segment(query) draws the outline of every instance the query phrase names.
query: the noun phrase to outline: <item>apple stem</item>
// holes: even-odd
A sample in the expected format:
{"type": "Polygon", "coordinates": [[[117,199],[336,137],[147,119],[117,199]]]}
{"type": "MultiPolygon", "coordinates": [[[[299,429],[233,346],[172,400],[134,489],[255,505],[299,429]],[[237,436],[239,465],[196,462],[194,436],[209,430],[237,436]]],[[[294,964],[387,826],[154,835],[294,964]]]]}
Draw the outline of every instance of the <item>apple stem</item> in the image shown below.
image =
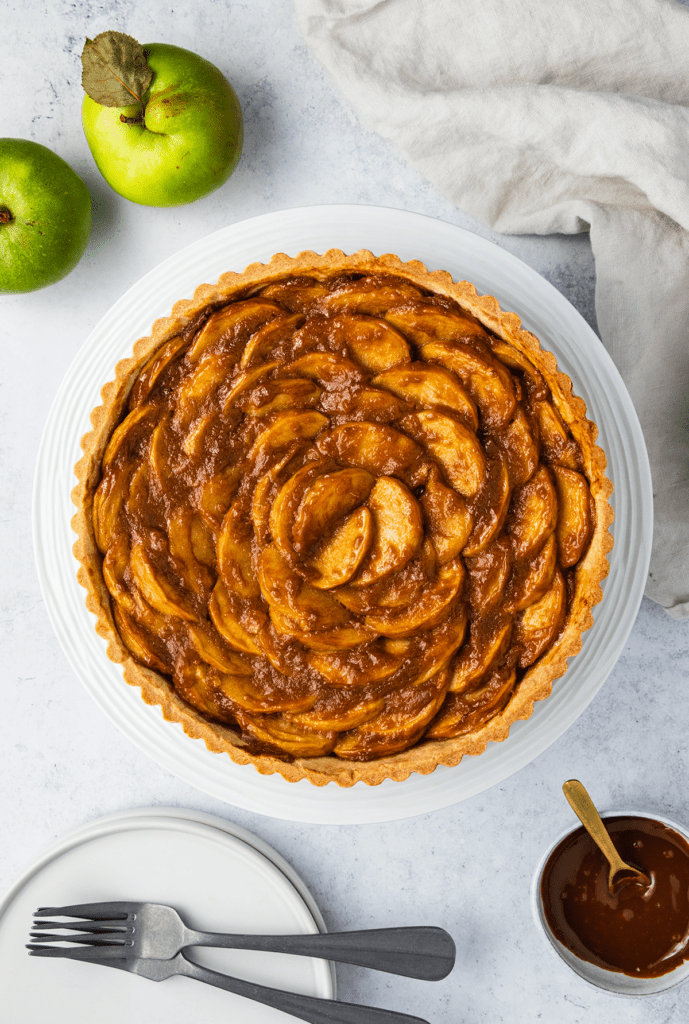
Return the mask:
{"type": "Polygon", "coordinates": [[[143,109],[137,116],[133,117],[128,117],[122,114],[120,116],[120,121],[126,124],[131,125],[135,124],[144,125],[144,113],[143,109]]]}
{"type": "Polygon", "coordinates": [[[7,207],[1,206],[0,209],[0,225],[4,225],[10,223],[14,218],[11,212],[7,207]]]}

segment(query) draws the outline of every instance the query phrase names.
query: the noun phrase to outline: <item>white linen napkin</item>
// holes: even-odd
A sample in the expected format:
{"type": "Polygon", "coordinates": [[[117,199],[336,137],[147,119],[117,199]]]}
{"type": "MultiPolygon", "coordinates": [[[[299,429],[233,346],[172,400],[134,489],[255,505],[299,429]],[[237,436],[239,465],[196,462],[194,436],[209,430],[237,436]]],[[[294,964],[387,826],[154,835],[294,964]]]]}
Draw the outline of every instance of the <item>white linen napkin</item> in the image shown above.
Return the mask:
{"type": "Polygon", "coordinates": [[[305,41],[366,123],[404,152],[412,164],[463,209],[502,233],[573,233],[589,230],[596,263],[596,310],[600,332],[632,395],[644,432],[653,473],[655,512],[653,552],[646,593],[675,617],[689,616],[689,10],[674,0],[401,0],[294,0],[305,41]]]}

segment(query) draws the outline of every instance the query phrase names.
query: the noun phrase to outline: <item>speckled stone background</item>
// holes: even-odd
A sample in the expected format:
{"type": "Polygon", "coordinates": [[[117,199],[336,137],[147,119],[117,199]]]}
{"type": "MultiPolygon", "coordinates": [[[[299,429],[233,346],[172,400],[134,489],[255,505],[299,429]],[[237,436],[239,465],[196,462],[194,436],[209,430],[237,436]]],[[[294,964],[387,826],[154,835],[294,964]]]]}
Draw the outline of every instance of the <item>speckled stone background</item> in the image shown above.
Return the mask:
{"type": "MultiPolygon", "coordinates": [[[[1,466],[0,506],[2,687],[0,772],[0,891],[56,837],[90,819],[119,809],[152,805],[184,805],[226,816],[264,838],[293,864],[317,898],[330,929],[428,922],[450,929],[458,946],[457,968],[447,980],[433,986],[347,968],[338,969],[341,997],[417,1013],[435,1024],[530,1024],[538,1020],[568,1024],[659,1024],[689,1017],[689,987],[641,1000],[623,1000],[590,988],[548,954],[532,922],[528,901],[531,875],[545,845],[573,819],[559,789],[565,778],[581,777],[601,806],[654,809],[689,824],[688,676],[689,621],[674,621],[645,600],[623,654],[601,693],[567,734],[530,765],[494,790],[444,811],[397,823],[341,827],[294,824],[234,809],[194,790],[159,768],[129,743],[92,704],[66,662],[44,611],[33,561],[30,519],[33,467],[46,414],[66,368],[94,325],[121,294],[164,257],[218,228],[267,211],[317,203],[353,202],[391,206],[426,213],[480,233],[526,261],[559,288],[595,328],[593,264],[587,237],[501,237],[487,231],[435,191],[348,110],[301,40],[290,0],[198,1],[192,5],[83,0],[2,0],[0,55],[4,94],[0,131],[4,136],[29,138],[55,149],[86,180],[94,201],[94,229],[87,255],[71,276],[46,291],[0,299],[1,466]],[[237,90],[245,114],[246,142],[240,166],[226,187],[191,206],[174,209],[141,208],[120,199],[104,184],[92,160],[80,127],[80,54],[84,39],[108,28],[129,32],[143,42],[165,41],[197,51],[221,68],[237,90]]],[[[0,963],[0,990],[11,983],[0,963]]]]}

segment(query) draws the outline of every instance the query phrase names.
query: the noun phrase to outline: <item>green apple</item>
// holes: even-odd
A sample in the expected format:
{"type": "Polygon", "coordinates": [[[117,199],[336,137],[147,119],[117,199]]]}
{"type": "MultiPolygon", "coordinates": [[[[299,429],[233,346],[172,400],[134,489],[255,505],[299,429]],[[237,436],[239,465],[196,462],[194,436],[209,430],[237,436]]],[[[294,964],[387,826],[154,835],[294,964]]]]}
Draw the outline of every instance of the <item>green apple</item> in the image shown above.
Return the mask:
{"type": "Polygon", "coordinates": [[[24,139],[0,138],[0,294],[27,292],[39,289],[59,281],[74,269],[86,248],[91,228],[91,199],[86,185],[64,160],[43,145],[24,139]]]}
{"type": "MultiPolygon", "coordinates": [[[[240,104],[232,87],[217,68],[199,55],[177,46],[155,43],[143,47],[142,52],[152,73],[150,83],[141,96],[141,102],[126,106],[102,105],[90,96],[85,74],[84,87],[88,90],[83,102],[82,121],[87,141],[100,172],[115,191],[135,203],[154,206],[171,206],[190,202],[207,195],[225,182],[237,165],[242,148],[243,126],[240,104]]],[[[121,36],[114,32],[101,35],[121,36]]]]}

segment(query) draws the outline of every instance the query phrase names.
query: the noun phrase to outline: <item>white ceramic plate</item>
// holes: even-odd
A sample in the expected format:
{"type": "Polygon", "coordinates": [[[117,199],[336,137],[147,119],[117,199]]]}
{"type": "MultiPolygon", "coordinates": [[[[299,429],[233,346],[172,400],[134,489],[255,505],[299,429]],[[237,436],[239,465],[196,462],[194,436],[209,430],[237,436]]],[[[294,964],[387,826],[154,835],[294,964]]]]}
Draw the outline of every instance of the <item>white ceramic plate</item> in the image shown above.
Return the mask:
{"type": "Polygon", "coordinates": [[[48,612],[70,664],[96,702],[136,745],[174,774],[207,793],[249,810],[293,820],[327,823],[377,822],[408,817],[448,806],[496,785],[539,755],[573,723],[599,690],[617,660],[635,619],[647,575],[652,535],[652,487],[646,451],[637,416],[622,380],[598,338],[571,304],[535,271],[497,246],[458,227],[414,213],[366,206],[324,206],[282,211],[250,219],[219,231],[178,252],[144,277],[115,304],[88,338],[63,381],[50,412],[39,452],[34,488],[34,543],[38,572],[48,612]],[[614,485],[615,543],[603,601],[595,610],[595,624],[585,636],[582,649],[547,701],[537,704],[531,719],[515,724],[506,742],[492,745],[478,758],[466,757],[458,767],[371,788],[360,783],[350,789],[286,783],[280,776],[260,776],[253,768],[234,765],[227,756],[209,753],[201,741],[186,738],[180,726],[164,722],[159,709],[145,705],[136,689],[123,684],[120,668],[107,660],[104,641],[95,633],[93,616],[85,610],[83,589],[77,584],[70,520],[74,510],[70,498],[81,436],[90,428],[89,413],[100,401],[100,387],[113,378],[116,361],[130,354],[134,340],[149,333],[153,320],[168,313],[176,300],[192,295],[196,286],[280,251],[293,255],[306,248],[322,252],[335,246],[349,253],[365,247],[377,254],[395,252],[403,259],[420,258],[430,269],[447,269],[455,278],[471,280],[480,292],[496,295],[504,309],[514,311],[555,355],[597,423],[614,485]]]}
{"type": "MultiPolygon", "coordinates": [[[[173,904],[191,926],[206,930],[265,933],[312,933],[325,930],[318,909],[293,869],[261,841],[244,830],[209,815],[175,809],[146,810],[100,818],[59,841],[18,879],[0,903],[0,960],[3,977],[13,983],[3,986],[2,1019],[17,1021],[40,1020],[63,1024],[96,1019],[101,1024],[120,1024],[123,1020],[144,1021],[148,1024],[186,1024],[193,1020],[241,1020],[243,1024],[281,1024],[286,1018],[281,1012],[189,979],[175,977],[159,985],[111,968],[69,960],[30,957],[26,949],[33,912],[39,907],[125,898],[173,904]]],[[[326,998],[334,998],[334,974],[325,960],[245,951],[197,949],[192,958],[212,969],[270,986],[326,998]]]]}

